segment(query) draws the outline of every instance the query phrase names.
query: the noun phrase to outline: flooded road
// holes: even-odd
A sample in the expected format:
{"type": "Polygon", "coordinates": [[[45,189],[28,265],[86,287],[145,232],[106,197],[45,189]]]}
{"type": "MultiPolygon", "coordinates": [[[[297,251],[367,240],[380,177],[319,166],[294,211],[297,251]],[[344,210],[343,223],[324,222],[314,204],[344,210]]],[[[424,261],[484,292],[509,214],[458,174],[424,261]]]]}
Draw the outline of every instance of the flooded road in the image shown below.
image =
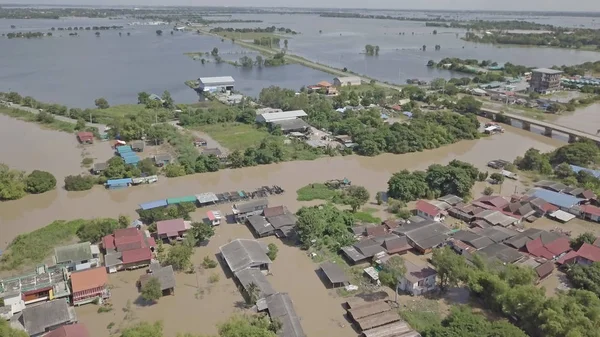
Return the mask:
{"type": "MultiPolygon", "coordinates": [[[[472,141],[466,141],[425,152],[400,155],[385,154],[375,157],[348,156],[344,157],[323,158],[313,161],[298,161],[193,175],[178,178],[162,179],[156,184],[113,191],[107,191],[99,186],[89,191],[77,192],[55,191],[40,195],[32,195],[16,201],[0,203],[0,249],[4,249],[16,235],[38,229],[57,219],[66,219],[104,217],[117,217],[120,213],[136,217],[135,211],[139,203],[211,191],[218,192],[255,188],[264,185],[279,185],[288,192],[272,199],[271,203],[286,204],[292,210],[299,208],[295,192],[299,188],[313,182],[346,177],[355,184],[365,186],[372,194],[387,189],[387,182],[391,174],[403,169],[424,169],[432,163],[446,163],[454,159],[470,162],[482,168],[492,159],[512,160],[532,146],[546,152],[565,143],[508,126],[506,133],[472,141]]],[[[57,175],[57,180],[62,184],[62,176],[79,171],[80,153],[72,135],[42,131],[35,125],[19,122],[12,128],[18,135],[35,133],[36,140],[20,146],[1,132],[0,152],[6,164],[28,170],[35,168],[48,170],[57,175]],[[46,150],[45,161],[35,158],[46,150]]],[[[107,143],[97,144],[101,148],[110,148],[107,143]]],[[[11,119],[10,123],[18,122],[11,119]]]]}

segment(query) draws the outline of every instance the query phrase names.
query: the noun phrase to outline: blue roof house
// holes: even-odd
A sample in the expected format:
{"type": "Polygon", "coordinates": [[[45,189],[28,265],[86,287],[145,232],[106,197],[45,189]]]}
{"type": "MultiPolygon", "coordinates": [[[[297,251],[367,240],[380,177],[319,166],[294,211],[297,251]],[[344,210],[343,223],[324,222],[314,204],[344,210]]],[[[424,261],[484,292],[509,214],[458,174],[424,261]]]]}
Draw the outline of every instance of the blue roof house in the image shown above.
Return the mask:
{"type": "Polygon", "coordinates": [[[535,197],[540,198],[544,200],[549,203],[558,207],[562,210],[567,212],[571,210],[571,208],[581,203],[586,200],[569,195],[539,188],[535,188],[529,193],[535,197]]]}
{"type": "Polygon", "coordinates": [[[112,179],[107,181],[106,183],[106,187],[110,189],[114,189],[123,188],[130,186],[133,182],[131,178],[125,178],[123,179],[112,179]]]}
{"type": "Polygon", "coordinates": [[[587,172],[597,178],[600,178],[600,171],[586,168],[574,165],[569,165],[573,171],[573,172],[577,173],[581,171],[587,172]]]}

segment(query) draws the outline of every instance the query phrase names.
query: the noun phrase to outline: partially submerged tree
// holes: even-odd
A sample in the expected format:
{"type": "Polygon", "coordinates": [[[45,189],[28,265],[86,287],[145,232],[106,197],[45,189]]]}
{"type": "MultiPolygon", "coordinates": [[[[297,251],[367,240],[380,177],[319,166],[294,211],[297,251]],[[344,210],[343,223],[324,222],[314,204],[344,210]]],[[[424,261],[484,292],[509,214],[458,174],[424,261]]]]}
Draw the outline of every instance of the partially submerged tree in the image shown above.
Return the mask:
{"type": "Polygon", "coordinates": [[[160,281],[155,277],[150,277],[150,279],[142,286],[141,291],[141,295],[144,300],[154,302],[158,300],[162,295],[162,291],[160,281]]]}

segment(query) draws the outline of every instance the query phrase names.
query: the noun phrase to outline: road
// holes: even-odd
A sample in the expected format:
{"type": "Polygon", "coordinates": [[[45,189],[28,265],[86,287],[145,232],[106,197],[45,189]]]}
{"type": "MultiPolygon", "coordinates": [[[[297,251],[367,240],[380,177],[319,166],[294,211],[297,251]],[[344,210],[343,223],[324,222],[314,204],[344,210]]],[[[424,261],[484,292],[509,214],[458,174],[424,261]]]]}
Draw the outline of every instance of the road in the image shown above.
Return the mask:
{"type": "MultiPolygon", "coordinates": [[[[11,103],[9,107],[29,112],[37,115],[40,111],[37,109],[13,103],[11,103]]],[[[86,122],[86,126],[89,127],[93,127],[97,128],[100,133],[103,133],[104,131],[107,127],[107,125],[103,124],[86,122]]],[[[61,121],[69,123],[76,124],[78,120],[67,117],[57,115],[53,115],[55,119],[61,121]]]]}
{"type": "MultiPolygon", "coordinates": [[[[364,82],[369,83],[374,80],[374,84],[383,87],[402,91],[402,86],[385,83],[365,76],[355,75],[357,74],[342,71],[342,70],[308,60],[304,58],[291,54],[286,54],[285,58],[289,61],[296,63],[318,70],[342,77],[352,76],[354,77],[358,77],[364,82]]],[[[238,40],[235,40],[235,43],[243,47],[253,50],[259,51],[266,54],[274,55],[280,51],[238,40]]],[[[203,29],[199,29],[203,34],[219,38],[223,38],[231,40],[230,38],[220,36],[203,29]]]]}

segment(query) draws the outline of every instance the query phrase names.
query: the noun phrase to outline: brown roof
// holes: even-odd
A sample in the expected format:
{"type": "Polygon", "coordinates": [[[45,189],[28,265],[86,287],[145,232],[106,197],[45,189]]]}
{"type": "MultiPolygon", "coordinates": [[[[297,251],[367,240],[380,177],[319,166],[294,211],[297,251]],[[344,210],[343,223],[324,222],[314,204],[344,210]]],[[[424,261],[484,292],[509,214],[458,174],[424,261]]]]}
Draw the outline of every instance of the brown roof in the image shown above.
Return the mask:
{"type": "Polygon", "coordinates": [[[286,213],[285,207],[283,206],[277,206],[275,207],[270,207],[266,208],[263,210],[264,214],[264,217],[272,217],[282,215],[286,213]]]}
{"type": "Polygon", "coordinates": [[[382,235],[386,233],[387,227],[383,225],[378,226],[366,228],[367,237],[368,236],[377,236],[382,235]]]}
{"type": "Polygon", "coordinates": [[[408,280],[412,282],[417,282],[437,273],[434,269],[426,265],[417,265],[409,261],[404,260],[404,263],[406,268],[406,272],[404,277],[408,280]]]}
{"type": "Polygon", "coordinates": [[[77,324],[69,325],[65,325],[53,330],[43,337],[89,337],[88,331],[85,325],[79,323],[77,324]]]}
{"type": "Polygon", "coordinates": [[[87,290],[92,289],[106,285],[108,281],[106,270],[107,269],[103,267],[95,268],[73,273],[71,274],[71,278],[72,292],[74,293],[87,290]]]}
{"type": "Polygon", "coordinates": [[[382,246],[387,250],[388,254],[392,254],[407,251],[411,249],[412,248],[408,242],[406,236],[400,236],[402,237],[386,239],[382,246]]]}
{"type": "Polygon", "coordinates": [[[400,220],[394,219],[389,219],[385,221],[382,223],[390,229],[390,230],[395,228],[399,227],[401,223],[400,220]]]}
{"type": "Polygon", "coordinates": [[[540,279],[546,277],[551,274],[554,270],[554,262],[552,261],[548,261],[544,263],[535,268],[536,273],[540,279]]]}

